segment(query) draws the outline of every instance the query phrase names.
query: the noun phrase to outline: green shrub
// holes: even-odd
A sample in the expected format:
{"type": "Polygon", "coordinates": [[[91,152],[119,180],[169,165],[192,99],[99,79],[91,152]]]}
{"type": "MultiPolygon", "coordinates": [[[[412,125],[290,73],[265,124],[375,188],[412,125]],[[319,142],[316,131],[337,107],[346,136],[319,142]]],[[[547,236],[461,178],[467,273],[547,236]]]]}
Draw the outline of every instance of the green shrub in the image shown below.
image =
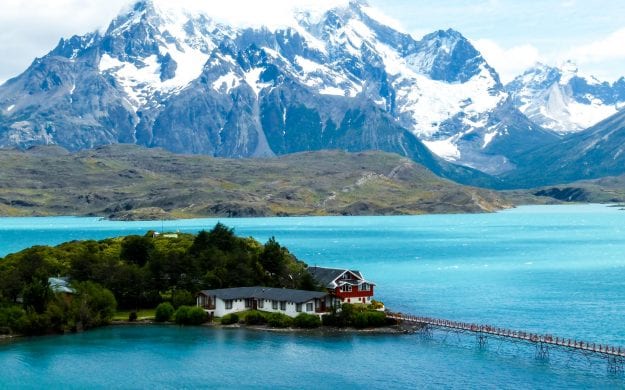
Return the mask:
{"type": "Polygon", "coordinates": [[[264,314],[259,311],[258,311],[253,310],[248,312],[245,318],[245,323],[248,325],[258,325],[265,324],[267,321],[264,314]]]}
{"type": "Polygon", "coordinates": [[[131,311],[129,314],[129,318],[127,319],[131,322],[132,322],[136,321],[138,317],[136,311],[131,311]]]}
{"type": "Polygon", "coordinates": [[[327,326],[339,326],[338,323],[337,318],[339,318],[335,315],[329,314],[323,314],[321,318],[322,325],[327,326]]]}
{"type": "Polygon", "coordinates": [[[188,306],[181,306],[175,311],[174,315],[174,319],[175,323],[182,325],[184,325],[188,324],[189,318],[189,312],[191,308],[188,306]]]}
{"type": "Polygon", "coordinates": [[[364,312],[358,312],[353,314],[351,321],[352,325],[356,328],[361,329],[368,327],[368,317],[366,313],[364,312]]]}
{"type": "Polygon", "coordinates": [[[164,322],[169,321],[172,317],[175,311],[173,306],[168,302],[163,302],[156,307],[155,314],[155,321],[160,322],[164,322]]]}
{"type": "Polygon", "coordinates": [[[0,308],[0,327],[5,327],[13,329],[17,329],[17,323],[26,313],[21,307],[17,306],[10,306],[8,307],[0,308]]]}
{"type": "Polygon", "coordinates": [[[309,329],[318,327],[321,325],[321,321],[318,316],[304,313],[298,314],[298,316],[294,318],[293,323],[296,327],[309,329]]]}
{"type": "Polygon", "coordinates": [[[285,314],[279,313],[272,313],[267,316],[267,323],[270,327],[277,328],[287,328],[293,325],[293,319],[285,314]]]}
{"type": "Polygon", "coordinates": [[[384,306],[383,302],[375,300],[371,300],[371,307],[374,309],[380,309],[384,308],[384,306]]]}
{"type": "Polygon", "coordinates": [[[189,309],[188,314],[188,324],[191,325],[200,325],[208,321],[208,313],[203,309],[199,307],[193,307],[189,309]]]}
{"type": "Polygon", "coordinates": [[[234,324],[239,322],[239,316],[235,313],[231,313],[233,314],[228,314],[222,317],[221,320],[221,324],[224,325],[229,325],[234,324]]]}
{"type": "Polygon", "coordinates": [[[202,308],[198,307],[180,306],[174,314],[174,318],[176,323],[182,325],[200,325],[208,320],[208,315],[202,308]]]}
{"type": "Polygon", "coordinates": [[[352,321],[352,325],[356,328],[362,329],[369,327],[379,327],[387,325],[386,319],[386,315],[382,312],[374,311],[365,311],[363,312],[357,312],[353,314],[352,321]]]}
{"type": "Polygon", "coordinates": [[[387,325],[387,321],[386,314],[382,312],[376,311],[369,311],[368,313],[367,311],[368,319],[368,326],[371,327],[379,327],[387,325]]]}
{"type": "Polygon", "coordinates": [[[50,328],[50,324],[49,317],[45,314],[39,314],[33,309],[28,309],[25,315],[21,317],[16,324],[16,328],[17,332],[27,335],[36,335],[45,334],[50,328]]]}

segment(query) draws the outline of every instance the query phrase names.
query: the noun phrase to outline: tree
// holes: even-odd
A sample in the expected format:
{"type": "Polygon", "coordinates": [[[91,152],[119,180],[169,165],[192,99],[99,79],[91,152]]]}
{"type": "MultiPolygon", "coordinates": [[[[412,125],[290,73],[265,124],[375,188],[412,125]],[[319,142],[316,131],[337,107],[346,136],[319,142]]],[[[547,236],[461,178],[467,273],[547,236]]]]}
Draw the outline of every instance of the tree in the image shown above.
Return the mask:
{"type": "Polygon", "coordinates": [[[173,306],[177,308],[181,306],[190,305],[194,305],[196,301],[194,295],[190,292],[186,290],[182,289],[178,289],[173,291],[172,292],[172,302],[173,306]]]}
{"type": "Polygon", "coordinates": [[[111,291],[93,282],[81,282],[74,285],[77,292],[72,301],[72,313],[76,323],[81,323],[84,328],[88,328],[103,325],[109,323],[115,312],[117,305],[114,295],[111,291]]]}
{"type": "Polygon", "coordinates": [[[120,258],[127,261],[135,264],[141,267],[146,264],[150,256],[151,251],[155,248],[151,238],[133,235],[134,236],[128,236],[124,238],[121,245],[120,258]]]}
{"type": "Polygon", "coordinates": [[[284,273],[286,260],[285,251],[275,239],[275,237],[271,237],[268,241],[264,246],[262,251],[259,257],[259,260],[264,269],[274,275],[281,275],[284,273]]]}
{"type": "Polygon", "coordinates": [[[236,243],[237,239],[234,233],[234,229],[227,227],[221,223],[217,223],[214,228],[210,231],[209,236],[209,244],[214,246],[219,249],[223,251],[229,251],[233,249],[236,243]]]}
{"type": "Polygon", "coordinates": [[[302,290],[312,291],[316,291],[320,289],[320,287],[317,282],[308,271],[304,271],[301,277],[298,288],[302,290]]]}
{"type": "Polygon", "coordinates": [[[211,247],[211,239],[210,235],[207,231],[203,230],[198,233],[198,234],[195,238],[192,245],[189,250],[189,253],[195,256],[199,255],[201,252],[205,251],[211,247]]]}
{"type": "Polygon", "coordinates": [[[47,280],[37,279],[33,279],[30,283],[26,284],[22,291],[23,307],[26,309],[32,308],[37,314],[42,314],[45,310],[48,303],[51,300],[53,293],[47,280]]]}

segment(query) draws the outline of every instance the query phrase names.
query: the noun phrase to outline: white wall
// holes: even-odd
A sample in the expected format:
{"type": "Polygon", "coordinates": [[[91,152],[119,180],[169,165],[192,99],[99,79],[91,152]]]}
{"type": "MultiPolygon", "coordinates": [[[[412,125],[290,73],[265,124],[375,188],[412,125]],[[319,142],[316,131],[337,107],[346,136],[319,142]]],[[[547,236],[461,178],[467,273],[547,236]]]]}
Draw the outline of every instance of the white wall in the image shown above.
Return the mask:
{"type": "MultiPolygon", "coordinates": [[[[280,310],[280,303],[278,300],[278,308],[273,310],[272,301],[270,300],[263,300],[263,307],[258,306],[258,310],[269,312],[277,312],[285,314],[292,317],[295,317],[301,313],[315,314],[315,308],[314,299],[302,304],[302,311],[298,313],[296,303],[286,301],[286,310],[280,310]],[[306,311],[306,303],[312,303],[312,311],[306,311]]],[[[239,312],[252,309],[245,307],[245,299],[232,300],[232,309],[226,309],[224,299],[216,298],[215,310],[206,310],[207,312],[212,313],[217,317],[222,317],[228,314],[239,312]]]]}

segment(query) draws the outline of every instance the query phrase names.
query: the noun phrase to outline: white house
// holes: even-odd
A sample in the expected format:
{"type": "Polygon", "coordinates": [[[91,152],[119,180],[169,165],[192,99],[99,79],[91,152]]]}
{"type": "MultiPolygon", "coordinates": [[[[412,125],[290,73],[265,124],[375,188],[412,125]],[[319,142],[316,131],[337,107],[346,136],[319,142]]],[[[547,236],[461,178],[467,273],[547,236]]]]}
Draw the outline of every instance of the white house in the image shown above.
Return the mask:
{"type": "Polygon", "coordinates": [[[212,316],[221,317],[228,314],[248,310],[260,310],[268,312],[279,312],[294,317],[301,313],[320,314],[326,312],[326,305],[327,293],[323,292],[264,287],[238,287],[212,290],[202,290],[197,295],[196,302],[197,306],[202,308],[212,316]]]}

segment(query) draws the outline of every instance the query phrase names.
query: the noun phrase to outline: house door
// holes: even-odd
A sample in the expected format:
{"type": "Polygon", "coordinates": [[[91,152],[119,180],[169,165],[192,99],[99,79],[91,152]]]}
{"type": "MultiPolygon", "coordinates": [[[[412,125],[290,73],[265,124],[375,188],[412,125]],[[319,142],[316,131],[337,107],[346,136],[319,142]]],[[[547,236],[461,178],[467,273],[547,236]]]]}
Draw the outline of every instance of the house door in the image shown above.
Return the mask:
{"type": "Polygon", "coordinates": [[[258,301],[256,299],[252,299],[252,308],[253,310],[257,310],[258,306],[258,301]]]}

